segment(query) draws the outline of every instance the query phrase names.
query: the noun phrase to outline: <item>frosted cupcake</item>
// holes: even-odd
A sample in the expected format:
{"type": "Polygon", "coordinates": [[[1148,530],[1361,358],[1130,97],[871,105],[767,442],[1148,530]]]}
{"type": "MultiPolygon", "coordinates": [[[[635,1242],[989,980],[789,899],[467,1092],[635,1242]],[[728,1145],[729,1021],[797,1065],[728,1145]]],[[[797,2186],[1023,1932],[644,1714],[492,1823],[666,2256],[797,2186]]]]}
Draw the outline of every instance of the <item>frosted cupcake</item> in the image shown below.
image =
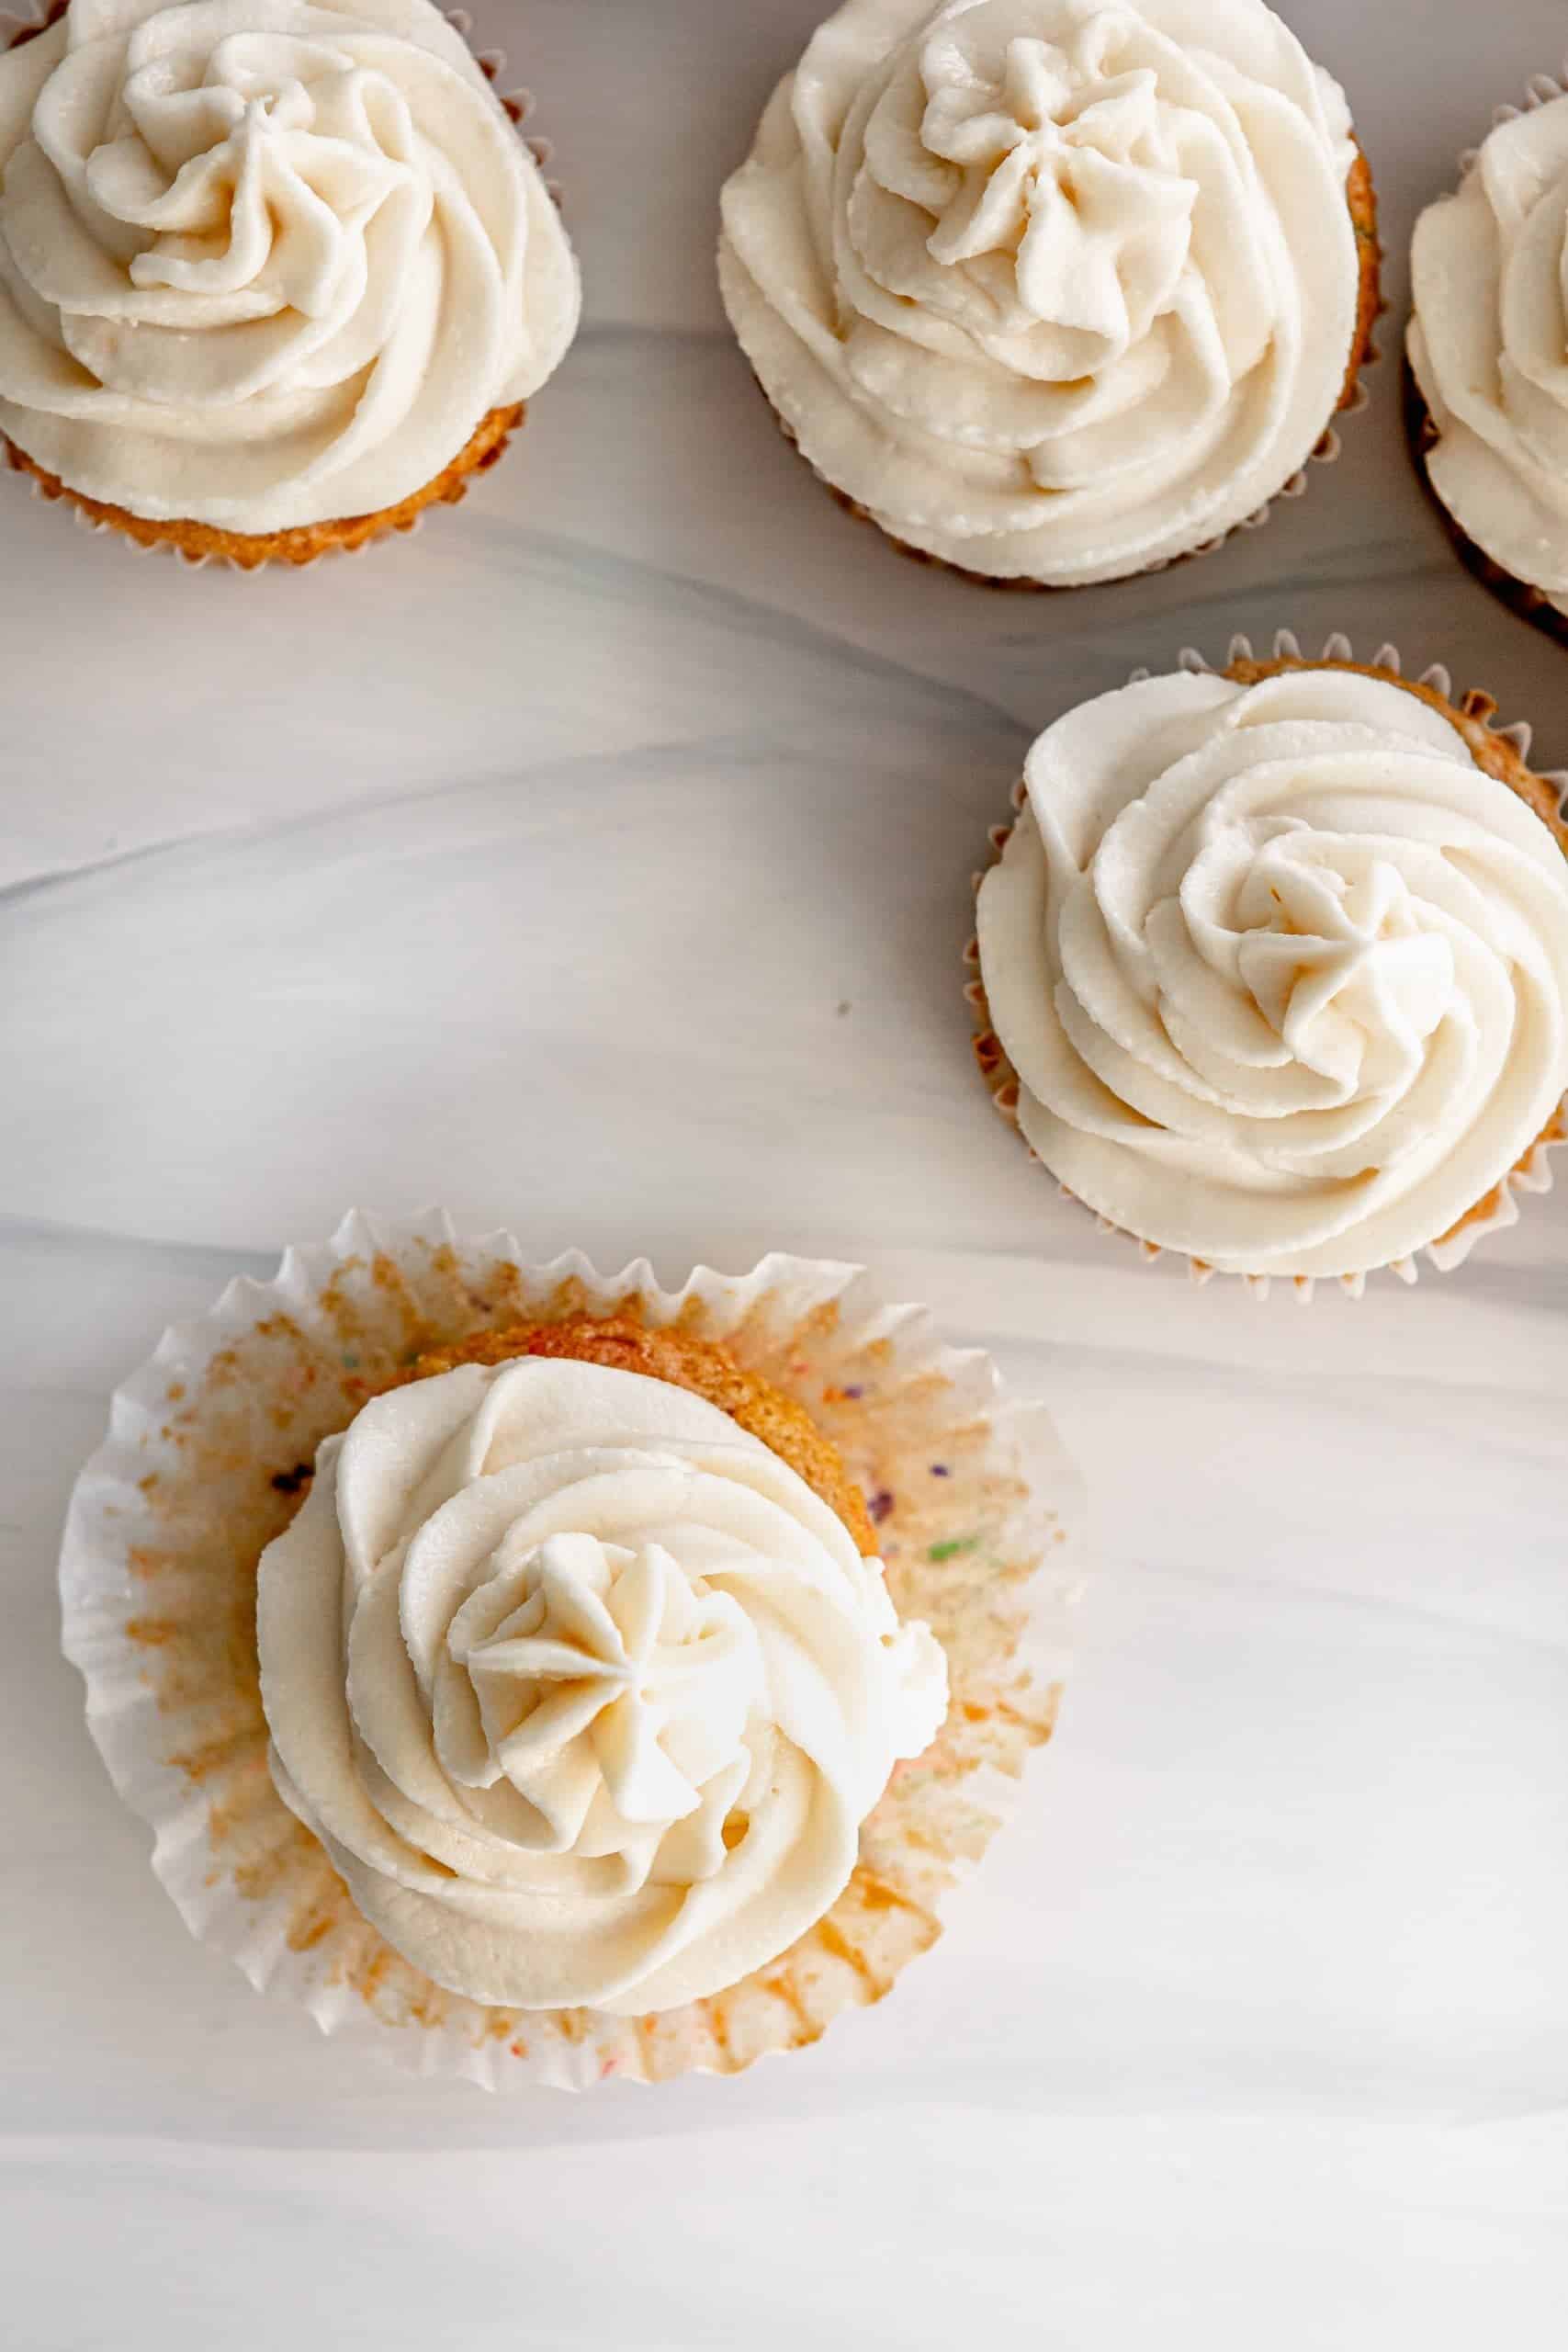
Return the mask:
{"type": "Polygon", "coordinates": [[[1491,729],[1487,697],[1447,698],[1446,681],[1411,685],[1392,667],[1284,658],[1149,678],[1080,706],[1047,729],[1031,749],[1019,817],[978,893],[979,1057],[989,1081],[1041,1160],[1068,1191],[1115,1227],[1221,1272],[1351,1281],[1428,1250],[1439,1264],[1457,1262],[1478,1230],[1499,1220],[1513,1172],[1560,1135],[1568,1062],[1568,844],[1554,789],[1526,767],[1517,738],[1491,729]]]}
{"type": "Polygon", "coordinates": [[[987,579],[1043,587],[1113,580],[1209,547],[1289,487],[1356,389],[1377,308],[1375,198],[1342,92],[1262,1],[947,0],[850,0],[818,31],[766,109],[751,155],[724,188],[719,263],[723,295],[738,337],[784,430],[831,492],[907,549],[987,579]]]}
{"type": "Polygon", "coordinates": [[[777,1958],[844,1893],[858,1858],[859,1833],[897,1764],[928,1749],[947,1713],[946,1659],[925,1624],[898,1625],[867,1517],[840,1459],[802,1413],[711,1344],[580,1317],[551,1329],[506,1331],[415,1367],[412,1384],[371,1402],[316,1454],[310,1499],[258,1566],[258,1647],[274,1781],[288,1807],[322,1844],[363,1917],[438,1986],[480,2003],[641,2016],[716,1995],[777,1958]]]}
{"type": "Polygon", "coordinates": [[[46,490],[139,541],[250,566],[274,559],[298,563],[411,524],[425,505],[459,497],[473,473],[493,462],[573,337],[580,305],[576,263],[536,164],[472,53],[429,0],[74,0],[60,19],[0,56],[0,424],[13,464],[46,490]]]}
{"type": "Polygon", "coordinates": [[[332,2030],[366,2032],[419,2071],[459,2071],[494,2088],[742,2068],[764,2053],[809,2044],[842,2009],[879,1999],[938,1935],[944,1895],[985,1849],[1028,1754],[1051,1730],[1067,1577],[1058,1549],[1073,1486],[1040,1408],[1006,1397],[986,1359],[940,1348],[922,1314],[886,1304],[853,1268],[773,1257],[739,1279],[698,1270],[677,1293],[660,1290],[644,1263],[604,1279],[578,1256],[532,1269],[504,1234],[467,1240],[431,1215],[397,1227],[352,1216],[325,1248],[288,1253],[275,1282],[234,1283],[205,1319],[173,1331],[116,1398],[109,1436],[73,1494],[61,1566],[66,1648],[87,1678],[89,1723],[122,1792],[156,1827],[154,1866],[192,1928],[332,2030]]]}
{"type": "Polygon", "coordinates": [[[1413,315],[1407,332],[1407,414],[1418,463],[1467,563],[1503,599],[1557,638],[1568,642],[1568,369],[1564,364],[1564,273],[1568,264],[1568,96],[1542,76],[1529,109],[1501,119],[1467,166],[1457,191],[1432,204],[1418,219],[1412,248],[1413,315]]]}

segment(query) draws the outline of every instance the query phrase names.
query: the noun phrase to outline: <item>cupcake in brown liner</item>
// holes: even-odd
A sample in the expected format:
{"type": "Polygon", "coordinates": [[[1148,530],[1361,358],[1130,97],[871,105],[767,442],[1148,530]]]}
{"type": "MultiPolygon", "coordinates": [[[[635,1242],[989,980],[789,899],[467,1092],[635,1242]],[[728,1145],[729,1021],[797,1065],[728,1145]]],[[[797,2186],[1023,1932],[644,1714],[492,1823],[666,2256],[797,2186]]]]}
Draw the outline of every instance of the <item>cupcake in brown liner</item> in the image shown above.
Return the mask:
{"type": "Polygon", "coordinates": [[[1208,549],[1301,487],[1307,458],[1336,454],[1335,413],[1359,404],[1379,300],[1375,196],[1343,93],[1261,0],[1214,0],[1197,46],[1191,9],[1172,0],[1088,8],[1078,0],[845,0],[773,96],[749,158],[725,187],[718,271],[730,322],[783,430],[840,503],[876,525],[900,549],[996,584],[1055,588],[1128,577],[1208,549]]]}
{"type": "Polygon", "coordinates": [[[1028,1753],[1052,1728],[1070,1580],[1062,1519],[1075,1490],[1043,1415],[1003,1397],[987,1360],[938,1348],[922,1316],[882,1304],[853,1269],[773,1257],[738,1282],[701,1272],[667,1295],[642,1264],[605,1281],[577,1257],[529,1269],[506,1236],[467,1243],[436,1216],[394,1228],[351,1217],[325,1250],[289,1254],[274,1283],[236,1283],[207,1320],[174,1332],[117,1398],[109,1441],[78,1482],[62,1561],[67,1651],[87,1677],[90,1723],[120,1791],[157,1828],[154,1864],[192,1928],[333,2030],[360,2027],[422,2070],[460,2072],[492,2086],[743,2068],[762,2053],[813,2042],[840,2008],[875,2000],[938,1933],[941,1898],[987,1845],[1028,1753]]]}
{"type": "Polygon", "coordinates": [[[246,0],[208,0],[197,9],[145,0],[79,0],[0,43],[0,434],[11,469],[92,525],[201,562],[303,564],[412,526],[429,505],[454,503],[500,456],[574,335],[580,300],[576,263],[533,152],[515,129],[523,108],[491,88],[499,60],[479,60],[429,0],[296,0],[249,11],[246,0]]]}
{"type": "Polygon", "coordinates": [[[996,1102],[1059,1183],[1111,1229],[1187,1257],[1198,1273],[1237,1272],[1260,1288],[1281,1276],[1302,1295],[1330,1276],[1356,1293],[1382,1267],[1414,1281],[1418,1252],[1444,1271],[1461,1262],[1482,1234],[1517,1218],[1517,1193],[1549,1187],[1548,1148],[1562,1139],[1568,1074],[1568,840],[1561,778],[1529,769],[1528,727],[1496,727],[1490,695],[1455,693],[1441,669],[1408,680],[1392,646],[1360,664],[1338,636],[1313,662],[1282,632],[1265,660],[1238,638],[1222,672],[1188,654],[1181,669],[1078,706],[1037,740],[980,893],[970,993],[977,1060],[996,1102]]]}
{"type": "Polygon", "coordinates": [[[1517,614],[1568,644],[1568,388],[1562,363],[1562,283],[1568,250],[1568,96],[1561,81],[1541,74],[1532,82],[1523,107],[1504,107],[1480,149],[1461,159],[1458,189],[1429,206],[1417,220],[1412,249],[1413,312],[1406,334],[1405,419],[1416,462],[1461,556],[1473,575],[1517,614]]]}

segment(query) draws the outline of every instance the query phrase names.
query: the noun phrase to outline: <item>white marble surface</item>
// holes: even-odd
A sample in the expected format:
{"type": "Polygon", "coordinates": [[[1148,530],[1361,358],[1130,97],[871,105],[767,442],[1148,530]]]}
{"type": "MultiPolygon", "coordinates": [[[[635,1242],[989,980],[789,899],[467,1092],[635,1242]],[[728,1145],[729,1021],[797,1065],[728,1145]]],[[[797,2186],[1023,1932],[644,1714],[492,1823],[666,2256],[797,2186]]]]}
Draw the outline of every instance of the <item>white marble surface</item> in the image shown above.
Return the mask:
{"type": "MultiPolygon", "coordinates": [[[[296,578],[197,575],[101,544],[0,481],[0,1773],[10,1821],[0,1920],[0,2339],[24,2352],[570,2347],[1046,2346],[1067,2352],[1558,2346],[1568,2282],[1568,1581],[1564,1555],[1568,1196],[1559,1191],[1458,1275],[1299,1307],[1147,1267],[1060,1202],[985,1105],[958,998],[969,874],[1030,735],[1071,697],[1242,628],[1391,638],[1536,719],[1541,757],[1568,765],[1568,657],[1498,609],[1455,565],[1405,467],[1392,364],[1312,495],[1199,568],[1060,601],[996,596],[905,563],[829,506],[781,442],[722,329],[709,266],[716,189],[816,0],[488,0],[481,25],[538,92],[588,277],[586,332],[502,469],[415,539],[296,578]],[[53,1557],[65,1494],[116,1378],[223,1281],[359,1202],[401,1209],[433,1199],[551,1247],[739,1264],[771,1243],[863,1257],[1050,1400],[1090,1480],[1098,1566],[1062,1728],[976,1894],[886,2006],[750,2078],[513,2103],[402,2078],[329,2043],[187,1939],[85,1737],[76,1679],[56,1656],[53,1557]]],[[[1568,31],[1560,0],[1293,0],[1298,28],[1347,81],[1383,194],[1397,311],[1413,209],[1568,31]]]]}

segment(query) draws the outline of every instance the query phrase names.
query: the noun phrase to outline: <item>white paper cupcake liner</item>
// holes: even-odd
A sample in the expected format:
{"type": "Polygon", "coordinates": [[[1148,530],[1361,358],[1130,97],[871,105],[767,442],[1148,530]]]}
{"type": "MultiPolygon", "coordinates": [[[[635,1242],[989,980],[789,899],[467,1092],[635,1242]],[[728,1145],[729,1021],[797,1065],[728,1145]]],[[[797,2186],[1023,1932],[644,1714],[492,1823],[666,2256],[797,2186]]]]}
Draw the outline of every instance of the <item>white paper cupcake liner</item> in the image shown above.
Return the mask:
{"type": "Polygon", "coordinates": [[[942,1899],[976,1862],[1014,1800],[1024,1759],[1051,1732],[1066,1659],[1068,1609],[1081,1573],[1069,1538],[1079,1489],[1043,1408],[1007,1396],[987,1357],[941,1347],[923,1309],[886,1304],[857,1268],[773,1255],[739,1279],[698,1268],[678,1292],[660,1289],[645,1260],[606,1278],[576,1252],[534,1267],[505,1232],[466,1240],[442,1211],[401,1222],[350,1215],[325,1246],[288,1251],[273,1281],[235,1280],[204,1318],[175,1328],[113,1396],[108,1438],[83,1472],[71,1500],[61,1565],[64,1649],[86,1679],[88,1724],[120,1794],[154,1829],[153,1867],[194,1934],[234,1959],[256,1987],[300,2002],[323,2030],[366,2036],[417,2072],[456,2074],[495,2090],[536,2084],[582,2088],[615,2075],[647,2082],[694,2069],[736,2073],[763,2055],[814,2042],[839,2010],[880,1998],[906,1962],[937,1939],[942,1899]],[[930,1622],[948,1657],[953,1704],[933,1747],[897,1771],[862,1833],[860,1864],[840,1901],[787,1954],[716,1998],[643,2019],[489,2008],[441,1991],[400,1959],[356,1913],[319,1846],[283,1806],[269,1776],[254,1657],[255,1561],[291,1515],[319,1442],[425,1350],[487,1329],[613,1311],[725,1342],[742,1363],[803,1404],[863,1486],[899,1613],[930,1622]]]}
{"type": "MultiPolygon", "coordinates": [[[[1541,72],[1532,75],[1519,102],[1503,102],[1494,107],[1489,128],[1495,129],[1568,95],[1568,58],[1556,74],[1541,72]]],[[[1473,169],[1480,153],[1480,145],[1461,150],[1459,158],[1459,171],[1461,180],[1473,169]]]]}
{"type": "MultiPolygon", "coordinates": [[[[1408,1284],[1419,1279],[1418,1257],[1445,1273],[1462,1264],[1481,1238],[1518,1223],[1520,1195],[1547,1193],[1554,1182],[1550,1154],[1568,1140],[1567,1095],[1546,1131],[1456,1229],[1383,1269],[1408,1284]]],[[[992,1026],[982,978],[977,937],[971,935],[963,953],[969,978],[964,990],[974,1025],[973,1044],[995,1108],[1023,1139],[1018,1118],[1019,1080],[992,1026]]],[[[1497,722],[1493,697],[1476,689],[1455,696],[1449,670],[1433,663],[1412,680],[1452,705],[1469,730],[1505,741],[1528,761],[1532,731],[1528,721],[1497,722]]],[[[1197,649],[1184,648],[1177,658],[1179,669],[1209,674],[1253,660],[1308,662],[1293,631],[1276,630],[1269,651],[1258,656],[1247,635],[1233,636],[1224,662],[1214,665],[1197,649]]],[[[1182,1258],[1194,1283],[1207,1283],[1222,1271],[1203,1261],[1143,1239],[1095,1211],[1058,1181],[1059,1193],[1086,1210],[1101,1234],[1134,1244],[1146,1263],[1166,1256],[1182,1258]]],[[[1311,1276],[1234,1275],[1258,1299],[1267,1298],[1277,1283],[1301,1304],[1311,1303],[1319,1283],[1311,1276]]],[[[1348,637],[1337,631],[1326,639],[1317,661],[1349,663],[1358,660],[1348,637]]],[[[1403,676],[1405,670],[1398,649],[1386,641],[1370,658],[1369,666],[1403,676]]],[[[1555,797],[1560,812],[1568,807],[1568,771],[1534,772],[1555,797]]],[[[1357,1298],[1365,1294],[1366,1273],[1337,1276],[1332,1285],[1357,1298]]],[[[992,828],[988,837],[994,864],[1013,830],[1009,822],[992,828]]],[[[1026,791],[1021,780],[1012,788],[1013,811],[1022,808],[1026,791]]],[[[1153,673],[1145,666],[1133,671],[1128,683],[1141,683],[1153,673]]],[[[981,869],[970,877],[976,894],[986,876],[981,869]]]]}
{"type": "MultiPolygon", "coordinates": [[[[74,525],[91,535],[110,538],[135,558],[173,559],[185,570],[197,571],[212,569],[247,579],[270,571],[312,571],[326,560],[359,557],[386,538],[411,537],[421,530],[434,508],[423,508],[403,522],[381,528],[355,546],[331,543],[303,560],[265,557],[250,563],[224,555],[190,552],[170,541],[143,542],[107,518],[90,513],[69,495],[69,485],[57,491],[18,463],[6,436],[0,434],[0,455],[5,467],[40,503],[64,507],[74,525]]],[[[506,89],[507,59],[501,48],[479,48],[473,17],[461,8],[440,11],[469,48],[542,174],[547,190],[559,208],[561,187],[547,172],[555,153],[549,141],[525,130],[536,108],[536,96],[525,89],[506,89]]],[[[58,0],[39,0],[39,4],[20,14],[0,9],[0,53],[11,48],[19,39],[47,30],[67,10],[58,0]]],[[[525,415],[513,429],[513,435],[525,428],[525,415]]],[[[475,477],[464,478],[464,495],[475,477]]],[[[461,500],[446,500],[435,503],[448,506],[461,500]]]]}

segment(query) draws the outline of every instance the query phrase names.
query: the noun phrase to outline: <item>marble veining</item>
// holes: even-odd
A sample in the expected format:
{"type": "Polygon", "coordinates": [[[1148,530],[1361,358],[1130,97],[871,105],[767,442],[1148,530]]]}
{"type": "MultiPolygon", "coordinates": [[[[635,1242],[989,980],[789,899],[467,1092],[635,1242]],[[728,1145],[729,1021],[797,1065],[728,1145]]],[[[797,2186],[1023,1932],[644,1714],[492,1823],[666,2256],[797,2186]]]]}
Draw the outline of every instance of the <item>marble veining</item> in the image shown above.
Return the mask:
{"type": "Polygon", "coordinates": [[[1568,2283],[1568,1580],[1562,1532],[1568,1376],[1568,1195],[1560,1187],[1453,1276],[1262,1304],[1104,1238],[1030,1165],[970,1069],[962,988],[970,885],[1031,735],[1069,700],[1243,631],[1393,641],[1533,720],[1540,763],[1568,765],[1568,656],[1496,606],[1457,566],[1404,458],[1395,365],[1410,223],[1489,119],[1568,39],[1558,0],[1516,0],[1481,21],[1449,0],[1292,0],[1288,14],[1349,88],[1382,197],[1393,311],[1340,462],[1212,560],[1065,599],[995,594],[905,562],[829,504],[778,435],[721,323],[711,264],[716,190],[818,0],[484,0],[479,28],[536,93],[587,277],[587,328],[502,467],[413,540],[297,577],[237,579],[132,556],[0,481],[0,1751],[12,1822],[0,1930],[0,2337],[37,2352],[268,2352],[293,2334],[369,2346],[658,2347],[1044,2343],[1066,2352],[1554,2344],[1568,2283]],[[56,1638],[53,1559],[64,1498],[115,1383],[170,1323],[357,1201],[400,1210],[432,1200],[549,1250],[742,1265],[769,1245],[861,1257],[1049,1402],[1089,1483],[1096,1562],[1061,1729],[971,1897],[886,2006],[750,2078],[507,2105],[367,2065],[188,1941],[91,1748],[56,1638]]]}

